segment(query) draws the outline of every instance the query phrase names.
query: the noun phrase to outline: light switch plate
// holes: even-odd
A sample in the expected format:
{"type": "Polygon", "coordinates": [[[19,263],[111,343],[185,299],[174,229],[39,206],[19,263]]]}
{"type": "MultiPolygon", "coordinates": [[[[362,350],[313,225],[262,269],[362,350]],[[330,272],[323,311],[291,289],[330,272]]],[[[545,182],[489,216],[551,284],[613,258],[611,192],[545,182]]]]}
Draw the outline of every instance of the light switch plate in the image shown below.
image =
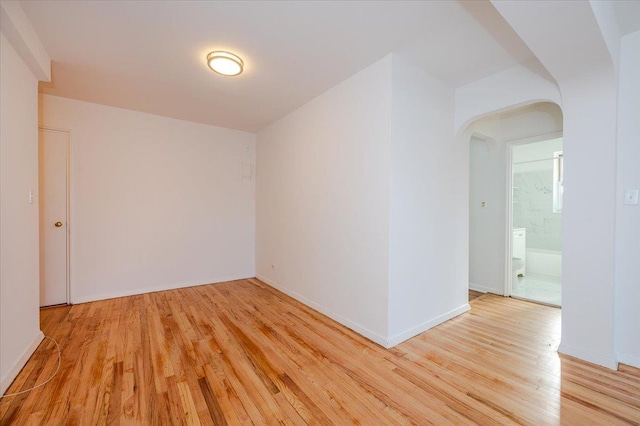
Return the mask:
{"type": "Polygon", "coordinates": [[[627,205],[638,205],[639,201],[639,190],[637,189],[626,189],[624,193],[624,204],[627,205]]]}

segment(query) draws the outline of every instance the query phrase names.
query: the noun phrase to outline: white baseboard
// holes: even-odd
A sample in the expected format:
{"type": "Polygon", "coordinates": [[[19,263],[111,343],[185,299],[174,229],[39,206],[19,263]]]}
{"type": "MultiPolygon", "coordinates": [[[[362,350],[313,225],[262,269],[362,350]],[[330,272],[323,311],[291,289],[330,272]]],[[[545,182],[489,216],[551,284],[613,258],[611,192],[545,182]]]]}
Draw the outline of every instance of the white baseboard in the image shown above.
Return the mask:
{"type": "Polygon", "coordinates": [[[14,380],[37,348],[44,338],[44,334],[39,330],[34,338],[21,355],[14,363],[8,371],[5,376],[0,379],[0,395],[3,395],[14,380]]]}
{"type": "Polygon", "coordinates": [[[450,311],[410,329],[395,335],[389,338],[386,347],[390,348],[442,323],[459,315],[470,310],[470,305],[466,303],[463,305],[450,311]]]}
{"type": "Polygon", "coordinates": [[[613,370],[617,370],[617,361],[612,357],[605,356],[598,354],[579,348],[567,345],[561,343],[558,349],[558,352],[564,354],[589,362],[595,364],[606,367],[613,370]]]}
{"type": "Polygon", "coordinates": [[[356,332],[366,338],[388,349],[435,326],[444,322],[469,310],[470,306],[468,303],[437,317],[396,335],[390,338],[387,338],[372,331],[363,326],[348,319],[326,308],[295,292],[290,290],[263,276],[257,274],[256,278],[323,314],[356,332]]]}
{"type": "Polygon", "coordinates": [[[490,293],[495,294],[502,295],[502,291],[496,291],[496,289],[495,288],[491,288],[480,284],[469,282],[469,289],[472,290],[484,293],[490,293]]]}
{"type": "Polygon", "coordinates": [[[617,354],[617,359],[618,363],[620,363],[628,365],[636,368],[640,368],[640,357],[634,355],[623,353],[619,354],[617,354]]]}
{"type": "Polygon", "coordinates": [[[254,276],[230,276],[228,277],[216,278],[208,280],[201,280],[170,284],[159,286],[140,288],[138,289],[124,290],[108,293],[104,293],[95,295],[83,296],[72,296],[72,300],[71,303],[76,304],[122,297],[161,291],[197,286],[238,280],[252,278],[254,276]]]}
{"type": "Polygon", "coordinates": [[[261,275],[256,275],[257,278],[272,287],[282,292],[306,305],[323,314],[363,336],[368,339],[384,347],[388,347],[386,338],[370,330],[365,327],[350,320],[330,310],[293,291],[292,291],[261,275]]]}

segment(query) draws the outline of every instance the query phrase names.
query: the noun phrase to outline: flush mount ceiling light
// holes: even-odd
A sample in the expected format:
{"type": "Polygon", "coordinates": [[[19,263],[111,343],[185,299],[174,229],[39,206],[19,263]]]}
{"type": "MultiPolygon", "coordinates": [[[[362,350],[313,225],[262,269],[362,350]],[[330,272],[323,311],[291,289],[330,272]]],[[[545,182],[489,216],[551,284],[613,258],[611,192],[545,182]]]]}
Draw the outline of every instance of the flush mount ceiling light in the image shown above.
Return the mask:
{"type": "Polygon", "coordinates": [[[242,73],[244,64],[242,60],[237,56],[231,53],[223,51],[215,51],[207,54],[207,65],[215,72],[227,76],[234,76],[242,73]]]}

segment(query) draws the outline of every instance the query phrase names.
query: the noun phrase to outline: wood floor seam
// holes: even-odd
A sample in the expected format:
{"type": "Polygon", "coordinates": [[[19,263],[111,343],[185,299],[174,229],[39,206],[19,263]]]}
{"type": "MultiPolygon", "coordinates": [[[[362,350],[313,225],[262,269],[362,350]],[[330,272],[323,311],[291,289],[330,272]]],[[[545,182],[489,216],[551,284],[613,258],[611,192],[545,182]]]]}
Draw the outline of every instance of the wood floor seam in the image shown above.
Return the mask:
{"type": "MultiPolygon", "coordinates": [[[[558,309],[488,294],[477,294],[470,302],[471,310],[388,350],[258,280],[247,279],[40,310],[42,331],[59,342],[62,358],[58,375],[47,385],[23,395],[0,399],[0,425],[178,424],[201,425],[271,424],[304,425],[362,424],[367,425],[447,425],[640,424],[640,370],[628,366],[614,371],[556,353],[560,340],[560,313],[558,309]]],[[[6,392],[18,392],[46,379],[56,367],[52,343],[43,342],[6,392]]]]}

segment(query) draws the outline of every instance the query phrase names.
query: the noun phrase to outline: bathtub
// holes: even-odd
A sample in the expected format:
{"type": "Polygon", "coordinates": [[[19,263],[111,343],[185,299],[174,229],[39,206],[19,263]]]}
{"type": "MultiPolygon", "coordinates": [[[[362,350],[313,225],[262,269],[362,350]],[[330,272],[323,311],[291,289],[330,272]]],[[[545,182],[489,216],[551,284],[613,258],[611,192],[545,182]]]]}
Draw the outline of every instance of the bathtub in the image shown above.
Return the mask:
{"type": "Polygon", "coordinates": [[[527,275],[539,275],[550,276],[560,278],[561,276],[561,261],[562,257],[560,251],[548,250],[542,249],[526,248],[526,263],[525,270],[527,275]]]}

